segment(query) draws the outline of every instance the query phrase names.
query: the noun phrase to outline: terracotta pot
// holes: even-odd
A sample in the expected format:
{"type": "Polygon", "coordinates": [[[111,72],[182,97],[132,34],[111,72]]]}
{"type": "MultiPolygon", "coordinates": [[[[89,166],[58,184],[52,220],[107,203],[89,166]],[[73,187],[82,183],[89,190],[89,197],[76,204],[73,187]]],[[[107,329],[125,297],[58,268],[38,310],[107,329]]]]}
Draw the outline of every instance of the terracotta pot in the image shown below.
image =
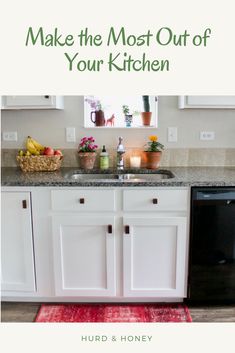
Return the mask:
{"type": "Polygon", "coordinates": [[[150,126],[151,119],[152,115],[152,112],[143,112],[141,113],[142,121],[143,125],[146,126],[150,126]]]}
{"type": "Polygon", "coordinates": [[[96,158],[96,153],[94,152],[78,152],[80,168],[83,169],[93,169],[96,158]]]}
{"type": "Polygon", "coordinates": [[[160,151],[158,152],[145,152],[146,154],[146,168],[149,169],[158,169],[160,166],[160,162],[162,154],[162,152],[160,151]]]}

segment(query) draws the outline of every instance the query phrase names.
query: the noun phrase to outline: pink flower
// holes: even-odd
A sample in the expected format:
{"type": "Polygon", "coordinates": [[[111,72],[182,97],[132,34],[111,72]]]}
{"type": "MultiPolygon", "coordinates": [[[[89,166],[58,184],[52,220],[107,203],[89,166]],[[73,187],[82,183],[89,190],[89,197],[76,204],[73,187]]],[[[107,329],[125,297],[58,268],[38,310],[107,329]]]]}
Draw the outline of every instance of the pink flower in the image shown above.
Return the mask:
{"type": "Polygon", "coordinates": [[[81,138],[81,140],[78,147],[79,147],[79,150],[83,152],[89,152],[93,151],[99,147],[95,144],[94,145],[95,140],[93,136],[89,136],[91,137],[85,137],[81,138]]]}

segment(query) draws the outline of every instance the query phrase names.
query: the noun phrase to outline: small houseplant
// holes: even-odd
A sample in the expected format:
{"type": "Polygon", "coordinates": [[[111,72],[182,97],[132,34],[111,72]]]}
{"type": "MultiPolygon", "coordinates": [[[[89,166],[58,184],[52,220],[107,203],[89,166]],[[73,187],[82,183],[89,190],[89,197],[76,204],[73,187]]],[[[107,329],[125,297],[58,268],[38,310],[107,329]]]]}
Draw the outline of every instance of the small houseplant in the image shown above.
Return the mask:
{"type": "Polygon", "coordinates": [[[164,149],[164,145],[159,142],[158,141],[158,137],[155,135],[151,135],[150,137],[149,135],[149,140],[147,144],[146,143],[146,148],[145,152],[146,156],[146,168],[151,169],[155,169],[159,168],[162,154],[162,150],[164,149]]]}
{"type": "Polygon", "coordinates": [[[96,157],[96,149],[99,147],[95,144],[95,140],[92,136],[90,137],[83,137],[80,142],[79,145],[78,149],[79,163],[81,168],[84,169],[93,169],[96,157]]]}
{"type": "Polygon", "coordinates": [[[125,117],[126,128],[127,127],[131,127],[131,124],[133,120],[133,114],[130,114],[130,110],[128,106],[127,105],[123,105],[122,108],[123,113],[125,117]]]}
{"type": "Polygon", "coordinates": [[[152,115],[152,112],[150,110],[150,105],[149,96],[145,95],[143,97],[142,95],[143,105],[144,110],[141,114],[142,118],[142,122],[144,126],[150,126],[151,119],[152,115]]]}

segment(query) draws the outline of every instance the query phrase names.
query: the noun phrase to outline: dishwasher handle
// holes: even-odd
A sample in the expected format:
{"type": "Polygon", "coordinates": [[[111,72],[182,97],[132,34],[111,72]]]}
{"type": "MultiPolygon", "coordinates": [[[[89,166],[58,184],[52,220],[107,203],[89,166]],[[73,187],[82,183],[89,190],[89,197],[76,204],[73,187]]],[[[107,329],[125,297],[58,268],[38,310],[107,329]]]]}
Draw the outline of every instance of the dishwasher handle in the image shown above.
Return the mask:
{"type": "Polygon", "coordinates": [[[217,200],[225,201],[232,200],[230,201],[235,201],[235,189],[233,188],[231,189],[221,189],[223,190],[217,189],[210,189],[202,190],[194,189],[192,194],[192,198],[193,200],[204,201],[210,201],[208,200],[215,201],[219,201],[217,200]]]}

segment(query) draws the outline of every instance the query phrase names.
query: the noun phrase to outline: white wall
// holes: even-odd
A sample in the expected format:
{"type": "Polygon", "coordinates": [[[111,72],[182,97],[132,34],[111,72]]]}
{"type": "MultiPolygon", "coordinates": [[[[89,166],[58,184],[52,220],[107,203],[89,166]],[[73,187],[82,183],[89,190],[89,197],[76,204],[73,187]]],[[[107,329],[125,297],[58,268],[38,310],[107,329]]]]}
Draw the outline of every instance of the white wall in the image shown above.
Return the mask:
{"type": "Polygon", "coordinates": [[[155,133],[159,136],[159,140],[168,148],[209,148],[213,147],[222,148],[235,148],[235,110],[215,109],[204,109],[178,110],[178,97],[174,96],[163,96],[159,97],[159,128],[154,130],[120,129],[109,130],[89,129],[83,129],[83,96],[65,96],[65,109],[62,111],[55,110],[51,111],[46,111],[40,110],[2,111],[2,131],[17,131],[18,135],[18,142],[6,142],[2,141],[2,148],[22,148],[26,137],[30,135],[45,145],[60,148],[76,148],[81,137],[85,135],[93,135],[99,145],[105,144],[108,147],[116,147],[119,134],[123,136],[125,146],[130,147],[142,147],[146,142],[149,135],[155,133]],[[178,143],[167,143],[167,127],[174,126],[178,127],[178,143]],[[65,140],[65,127],[76,127],[77,143],[67,143],[65,140]],[[199,133],[201,130],[208,131],[214,131],[216,137],[214,141],[199,141],[199,133]]]}

